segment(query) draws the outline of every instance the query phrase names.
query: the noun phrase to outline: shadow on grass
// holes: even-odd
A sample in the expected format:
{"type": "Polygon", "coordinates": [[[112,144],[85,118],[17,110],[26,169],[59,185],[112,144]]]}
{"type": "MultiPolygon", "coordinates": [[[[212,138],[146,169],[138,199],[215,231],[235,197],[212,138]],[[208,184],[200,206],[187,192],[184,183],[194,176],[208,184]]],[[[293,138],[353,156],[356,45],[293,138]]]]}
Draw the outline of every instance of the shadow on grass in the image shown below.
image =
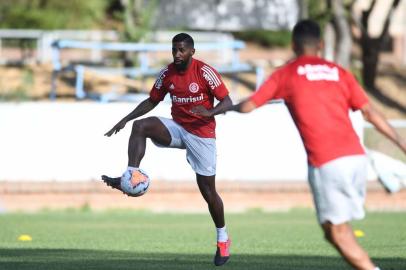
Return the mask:
{"type": "MultiPolygon", "coordinates": [[[[166,253],[136,253],[128,251],[79,250],[69,249],[0,249],[0,269],[9,270],[32,269],[53,270],[62,270],[73,269],[77,270],[86,269],[110,270],[131,269],[153,270],[170,269],[182,270],[183,269],[212,269],[216,268],[212,263],[212,254],[188,254],[166,253]]],[[[233,254],[232,258],[222,269],[250,269],[307,270],[326,270],[351,269],[339,257],[315,256],[283,255],[261,255],[233,254]]],[[[398,258],[386,259],[373,259],[382,269],[393,270],[397,270],[406,269],[406,260],[398,258]]]]}

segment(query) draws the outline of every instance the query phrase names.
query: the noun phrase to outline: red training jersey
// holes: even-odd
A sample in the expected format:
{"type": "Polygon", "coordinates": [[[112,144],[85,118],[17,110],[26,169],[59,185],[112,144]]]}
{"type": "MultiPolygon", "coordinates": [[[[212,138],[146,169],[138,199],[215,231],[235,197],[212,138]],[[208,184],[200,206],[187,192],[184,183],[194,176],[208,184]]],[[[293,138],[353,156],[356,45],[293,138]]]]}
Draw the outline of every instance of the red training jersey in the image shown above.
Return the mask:
{"type": "Polygon", "coordinates": [[[202,105],[209,110],[213,108],[214,98],[220,101],[224,99],[229,93],[219,74],[215,69],[201,61],[192,58],[192,62],[186,71],[181,72],[177,71],[173,62],[161,71],[150,93],[150,99],[155,102],[159,102],[163,100],[166,94],[169,93],[172,101],[171,113],[174,121],[181,125],[184,129],[193,134],[205,138],[215,138],[215,127],[216,125],[214,117],[203,117],[190,113],[191,108],[198,105],[202,105]]]}
{"type": "Polygon", "coordinates": [[[314,56],[300,56],[274,72],[250,99],[259,107],[271,99],[283,99],[289,110],[302,138],[308,156],[308,160],[311,165],[318,167],[329,161],[343,156],[361,154],[365,153],[358,137],[353,128],[349,116],[349,110],[358,110],[369,102],[366,94],[351,73],[335,64],[314,56]]]}

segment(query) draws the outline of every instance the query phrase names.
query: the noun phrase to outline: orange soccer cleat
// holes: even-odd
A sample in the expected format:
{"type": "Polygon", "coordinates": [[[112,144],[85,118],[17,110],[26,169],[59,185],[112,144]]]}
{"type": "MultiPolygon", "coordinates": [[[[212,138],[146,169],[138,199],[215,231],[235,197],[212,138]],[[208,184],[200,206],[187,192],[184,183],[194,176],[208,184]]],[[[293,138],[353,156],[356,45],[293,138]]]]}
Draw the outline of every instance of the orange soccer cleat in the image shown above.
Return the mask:
{"type": "Polygon", "coordinates": [[[217,242],[217,248],[216,253],[214,259],[214,263],[216,266],[220,266],[226,263],[228,260],[230,256],[230,252],[231,240],[229,239],[225,242],[217,242]]]}

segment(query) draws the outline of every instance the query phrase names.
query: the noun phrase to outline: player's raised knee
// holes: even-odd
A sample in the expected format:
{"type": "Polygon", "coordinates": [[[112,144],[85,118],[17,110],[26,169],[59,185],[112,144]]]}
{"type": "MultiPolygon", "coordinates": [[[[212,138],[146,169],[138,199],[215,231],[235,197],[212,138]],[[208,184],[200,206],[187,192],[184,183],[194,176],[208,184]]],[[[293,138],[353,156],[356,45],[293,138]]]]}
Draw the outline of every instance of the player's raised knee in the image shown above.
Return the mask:
{"type": "Polygon", "coordinates": [[[132,131],[133,133],[147,135],[145,136],[150,136],[156,133],[156,121],[160,121],[159,120],[152,117],[147,117],[149,118],[146,118],[139,120],[133,122],[132,131]]]}
{"type": "Polygon", "coordinates": [[[132,133],[139,134],[145,134],[146,126],[145,121],[143,120],[136,120],[138,121],[134,121],[132,127],[132,133]]]}

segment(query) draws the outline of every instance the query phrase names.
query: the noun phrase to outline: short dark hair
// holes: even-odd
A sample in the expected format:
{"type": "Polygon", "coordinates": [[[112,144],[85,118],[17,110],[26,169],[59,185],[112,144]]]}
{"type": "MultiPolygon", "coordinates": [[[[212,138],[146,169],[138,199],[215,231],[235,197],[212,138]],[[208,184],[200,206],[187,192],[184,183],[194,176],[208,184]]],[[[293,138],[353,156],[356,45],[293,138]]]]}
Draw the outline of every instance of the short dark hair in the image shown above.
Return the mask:
{"type": "Polygon", "coordinates": [[[307,19],[306,20],[302,20],[297,23],[296,24],[293,29],[292,40],[295,45],[300,47],[302,48],[305,46],[313,46],[317,44],[320,40],[321,38],[321,31],[319,25],[314,21],[307,19]]]}
{"type": "Polygon", "coordinates": [[[194,41],[192,37],[189,34],[185,33],[180,33],[176,35],[175,35],[172,40],[172,43],[183,42],[185,43],[189,46],[193,48],[194,48],[194,41]]]}

